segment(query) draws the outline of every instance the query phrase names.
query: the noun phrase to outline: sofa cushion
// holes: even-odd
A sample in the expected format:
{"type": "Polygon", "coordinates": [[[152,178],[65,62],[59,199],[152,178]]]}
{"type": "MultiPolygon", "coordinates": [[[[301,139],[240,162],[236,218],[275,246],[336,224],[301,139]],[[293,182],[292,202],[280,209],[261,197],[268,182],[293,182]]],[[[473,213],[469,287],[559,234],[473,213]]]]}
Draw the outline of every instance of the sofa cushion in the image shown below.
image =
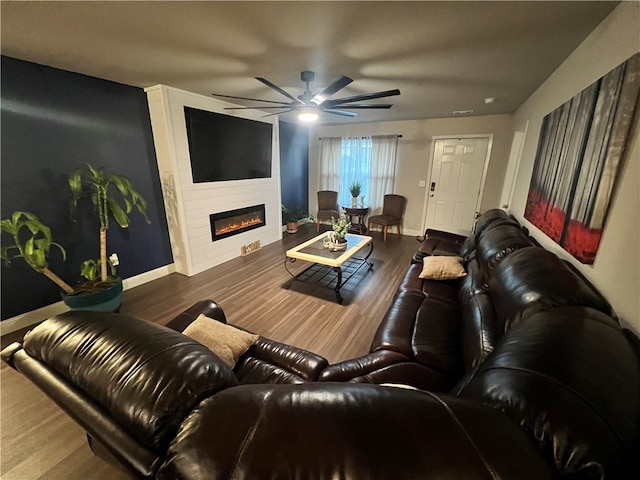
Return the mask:
{"type": "Polygon", "coordinates": [[[548,453],[561,473],[577,478],[632,478],[621,474],[625,457],[631,454],[640,421],[640,365],[632,349],[615,320],[597,310],[578,306],[560,307],[533,315],[510,330],[496,347],[492,355],[455,390],[463,397],[487,403],[504,412],[532,436],[542,449],[548,453]]]}
{"type": "Polygon", "coordinates": [[[492,352],[497,341],[500,337],[498,330],[495,312],[491,298],[488,292],[479,292],[471,297],[462,304],[461,321],[461,341],[462,359],[465,371],[469,371],[483,362],[492,352]]]}
{"type": "Polygon", "coordinates": [[[467,263],[467,276],[460,280],[459,299],[462,308],[461,319],[461,345],[462,355],[465,371],[468,371],[484,361],[492,351],[500,335],[498,330],[496,316],[492,299],[488,291],[488,287],[476,258],[467,263]]]}
{"type": "Polygon", "coordinates": [[[466,262],[470,261],[471,259],[475,258],[476,254],[476,243],[474,235],[469,235],[463,243],[463,244],[460,248],[459,255],[464,258],[466,262]]]}
{"type": "Polygon", "coordinates": [[[460,344],[460,307],[457,301],[446,301],[427,297],[422,303],[417,313],[411,340],[413,355],[417,362],[457,379],[462,374],[460,344]]]}
{"type": "Polygon", "coordinates": [[[209,348],[214,353],[232,369],[240,357],[249,347],[257,341],[259,336],[218,321],[201,314],[195,321],[189,324],[183,333],[209,348]]]}
{"type": "Polygon", "coordinates": [[[500,225],[514,225],[519,227],[519,223],[512,217],[503,210],[498,208],[485,211],[478,219],[475,225],[475,230],[474,235],[477,241],[484,232],[490,228],[500,225]]]}
{"type": "Polygon", "coordinates": [[[424,238],[413,257],[413,262],[421,262],[424,257],[435,255],[458,255],[461,248],[465,241],[466,237],[448,232],[437,230],[427,229],[425,233],[424,238]]]}
{"type": "Polygon", "coordinates": [[[477,241],[476,256],[485,276],[488,277],[493,269],[506,257],[513,252],[519,249],[533,246],[532,242],[522,231],[518,225],[507,224],[497,226],[486,229],[477,241]]]}
{"type": "Polygon", "coordinates": [[[478,293],[487,291],[488,287],[486,280],[480,267],[476,259],[473,259],[468,262],[466,267],[467,275],[459,281],[459,290],[458,294],[460,302],[463,303],[478,293]]]}
{"type": "MultiPolygon", "coordinates": [[[[423,365],[446,375],[450,378],[457,378],[462,370],[460,359],[459,338],[460,309],[455,290],[451,287],[449,300],[441,297],[432,297],[413,291],[405,291],[399,292],[378,328],[371,346],[371,351],[388,350],[399,352],[423,365]]],[[[427,281],[433,283],[439,282],[427,281]]]]}
{"type": "Polygon", "coordinates": [[[571,270],[553,253],[538,247],[527,247],[511,253],[492,273],[489,283],[489,288],[497,316],[499,328],[503,331],[509,330],[512,326],[538,312],[559,306],[570,305],[581,305],[597,309],[608,315],[612,313],[606,300],[588,284],[571,270]]]}
{"type": "Polygon", "coordinates": [[[462,264],[462,258],[458,256],[432,256],[423,258],[423,267],[419,277],[423,279],[442,280],[450,280],[466,276],[467,274],[462,264]]]}
{"type": "Polygon", "coordinates": [[[413,291],[434,298],[440,298],[448,301],[453,299],[457,294],[460,279],[446,280],[433,280],[423,279],[419,277],[423,267],[422,263],[414,263],[409,266],[406,272],[398,287],[396,294],[403,291],[413,291]]]}

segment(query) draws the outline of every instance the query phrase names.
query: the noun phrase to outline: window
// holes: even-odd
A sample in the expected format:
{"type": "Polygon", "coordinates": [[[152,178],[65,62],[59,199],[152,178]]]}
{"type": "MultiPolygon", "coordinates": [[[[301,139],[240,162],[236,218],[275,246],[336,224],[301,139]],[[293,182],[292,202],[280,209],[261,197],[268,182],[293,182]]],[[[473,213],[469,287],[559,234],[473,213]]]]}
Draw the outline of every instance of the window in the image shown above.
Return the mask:
{"type": "Polygon", "coordinates": [[[360,196],[365,196],[365,203],[368,204],[367,197],[370,191],[371,167],[371,158],[372,142],[370,137],[363,138],[343,138],[341,144],[341,153],[339,199],[340,206],[350,206],[352,198],[349,187],[354,183],[359,182],[361,185],[361,191],[360,196]]]}
{"type": "Polygon", "coordinates": [[[382,207],[384,195],[393,192],[395,173],[397,142],[398,135],[352,138],[321,138],[319,190],[334,190],[339,192],[338,199],[340,206],[351,206],[351,195],[348,187],[355,182],[359,182],[361,186],[360,196],[364,196],[365,205],[370,208],[370,214],[379,213],[382,207]]]}

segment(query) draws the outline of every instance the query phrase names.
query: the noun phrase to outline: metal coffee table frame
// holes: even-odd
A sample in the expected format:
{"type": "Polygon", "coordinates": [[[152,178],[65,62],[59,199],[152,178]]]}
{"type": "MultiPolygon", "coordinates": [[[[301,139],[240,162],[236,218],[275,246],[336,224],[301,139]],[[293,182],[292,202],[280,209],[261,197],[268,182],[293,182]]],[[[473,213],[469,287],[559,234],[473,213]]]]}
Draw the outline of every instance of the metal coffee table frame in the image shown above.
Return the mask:
{"type": "Polygon", "coordinates": [[[335,277],[328,279],[327,287],[331,288],[332,284],[336,295],[337,302],[342,305],[343,299],[339,291],[349,279],[353,277],[362,266],[367,265],[369,270],[373,269],[373,264],[367,260],[373,252],[373,245],[372,238],[368,236],[351,234],[346,234],[347,246],[346,251],[331,251],[323,246],[323,241],[326,236],[325,232],[287,251],[285,259],[285,268],[292,278],[285,284],[285,288],[290,288],[294,281],[307,281],[314,280],[318,283],[327,282],[327,273],[332,271],[321,267],[330,267],[336,273],[335,277]],[[296,262],[296,260],[302,260],[313,264],[296,275],[289,270],[288,264],[296,262]],[[360,251],[369,247],[365,257],[361,258],[354,256],[360,251]]]}

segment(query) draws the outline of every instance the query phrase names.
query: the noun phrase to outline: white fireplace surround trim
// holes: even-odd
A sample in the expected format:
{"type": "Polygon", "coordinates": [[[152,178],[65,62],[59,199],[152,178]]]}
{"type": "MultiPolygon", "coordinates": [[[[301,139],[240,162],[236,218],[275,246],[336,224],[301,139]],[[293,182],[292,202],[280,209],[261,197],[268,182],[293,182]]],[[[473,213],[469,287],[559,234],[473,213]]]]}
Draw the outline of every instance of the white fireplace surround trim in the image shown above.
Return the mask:
{"type": "MultiPolygon", "coordinates": [[[[230,115],[224,108],[235,105],[219,100],[162,85],[145,88],[148,100],[155,147],[163,194],[175,267],[178,273],[191,276],[229,260],[240,256],[242,246],[258,240],[263,246],[282,239],[281,225],[279,141],[277,117],[270,117],[270,122],[273,126],[272,159],[272,177],[268,178],[193,184],[184,112],[184,106],[230,115]],[[209,214],[240,208],[265,203],[265,226],[212,242],[209,214]]],[[[261,111],[243,110],[239,117],[266,122],[261,111]]]]}

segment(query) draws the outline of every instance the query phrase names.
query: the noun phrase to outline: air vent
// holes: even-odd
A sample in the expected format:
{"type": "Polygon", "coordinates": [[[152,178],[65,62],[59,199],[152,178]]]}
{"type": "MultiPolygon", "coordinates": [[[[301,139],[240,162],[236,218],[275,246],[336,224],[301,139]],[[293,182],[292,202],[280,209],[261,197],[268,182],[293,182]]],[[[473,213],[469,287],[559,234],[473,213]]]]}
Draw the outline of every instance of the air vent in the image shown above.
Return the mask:
{"type": "Polygon", "coordinates": [[[453,115],[469,115],[474,113],[474,110],[458,110],[456,111],[452,111],[453,115]]]}

